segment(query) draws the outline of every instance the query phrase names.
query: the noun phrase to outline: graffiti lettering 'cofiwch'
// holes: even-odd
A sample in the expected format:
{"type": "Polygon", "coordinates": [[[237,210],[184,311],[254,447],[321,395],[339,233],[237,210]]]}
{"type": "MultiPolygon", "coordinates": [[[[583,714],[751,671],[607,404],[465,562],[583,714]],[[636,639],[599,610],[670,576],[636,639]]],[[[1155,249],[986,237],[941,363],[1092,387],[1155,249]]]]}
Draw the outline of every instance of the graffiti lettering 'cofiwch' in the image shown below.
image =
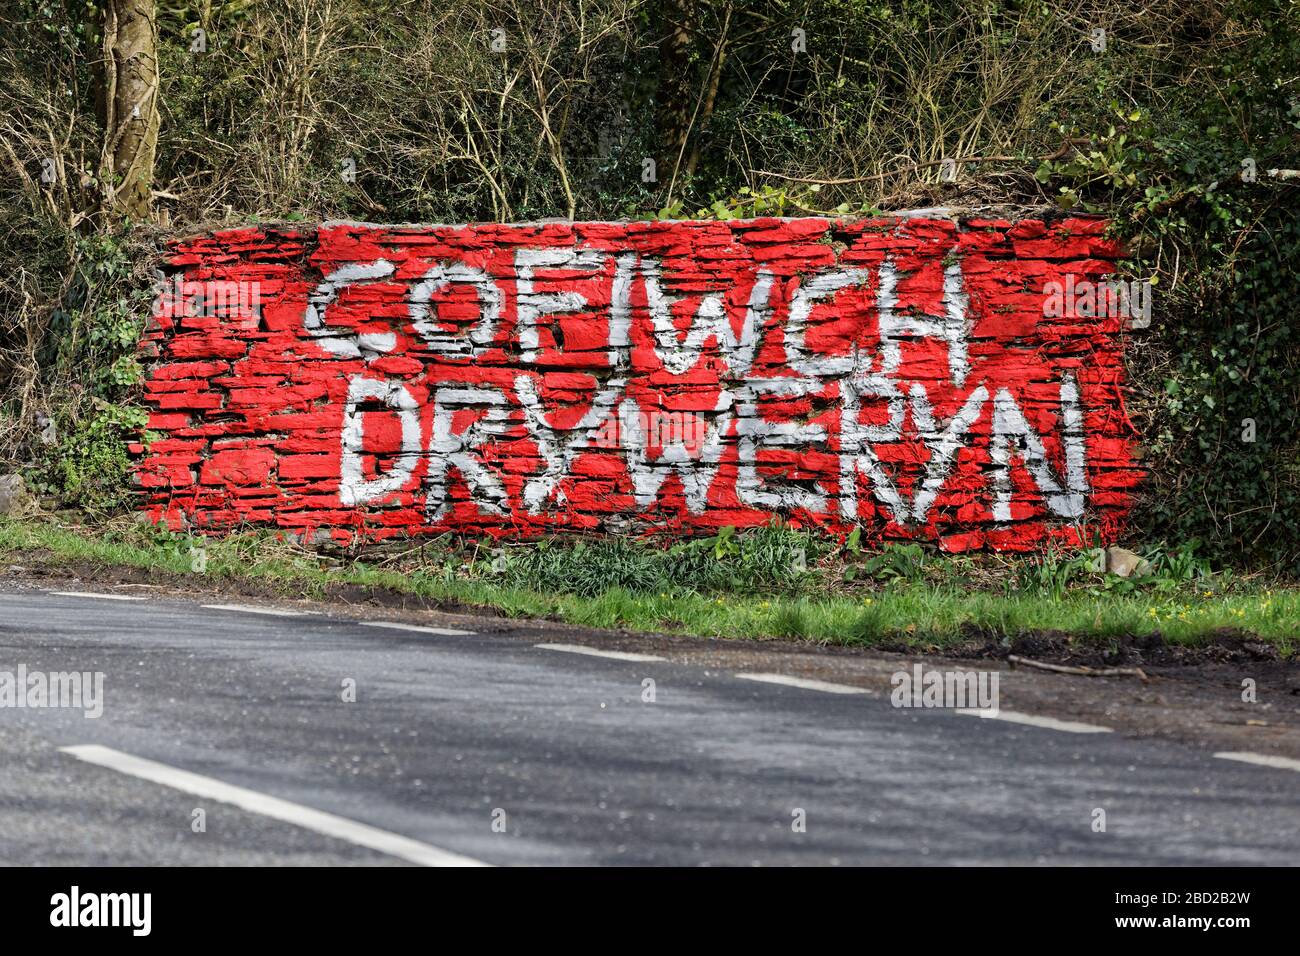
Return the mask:
{"type": "Polygon", "coordinates": [[[139,476],[152,517],[205,529],[262,523],[344,539],[457,530],[528,536],[559,529],[700,531],[785,520],[874,536],[934,539],[949,549],[1031,547],[1117,533],[1139,480],[1123,405],[1122,318],[1045,314],[1043,289],[1053,282],[1101,280],[1119,253],[1097,220],[1023,221],[899,217],[853,222],[814,219],[695,222],[394,227],[330,224],[314,229],[244,229],[177,242],[147,341],[154,441],[140,453],[139,476]]]}

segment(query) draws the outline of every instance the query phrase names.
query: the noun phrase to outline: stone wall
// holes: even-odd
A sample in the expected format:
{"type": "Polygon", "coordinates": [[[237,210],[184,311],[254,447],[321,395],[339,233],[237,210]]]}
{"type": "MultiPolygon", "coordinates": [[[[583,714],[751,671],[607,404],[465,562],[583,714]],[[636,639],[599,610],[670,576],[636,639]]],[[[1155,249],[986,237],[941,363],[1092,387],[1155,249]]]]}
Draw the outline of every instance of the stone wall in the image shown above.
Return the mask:
{"type": "Polygon", "coordinates": [[[782,519],[839,532],[861,526],[863,541],[916,537],[956,551],[982,547],[1020,550],[1119,534],[1139,479],[1123,397],[1125,315],[1088,295],[1121,252],[1090,218],[1002,220],[902,216],[868,220],[774,219],[724,222],[576,223],[519,225],[258,227],[176,241],[145,342],[153,441],[140,452],[138,476],[151,517],[202,530],[261,524],[342,541],[458,531],[528,538],[556,531],[702,533],[782,519]]]}

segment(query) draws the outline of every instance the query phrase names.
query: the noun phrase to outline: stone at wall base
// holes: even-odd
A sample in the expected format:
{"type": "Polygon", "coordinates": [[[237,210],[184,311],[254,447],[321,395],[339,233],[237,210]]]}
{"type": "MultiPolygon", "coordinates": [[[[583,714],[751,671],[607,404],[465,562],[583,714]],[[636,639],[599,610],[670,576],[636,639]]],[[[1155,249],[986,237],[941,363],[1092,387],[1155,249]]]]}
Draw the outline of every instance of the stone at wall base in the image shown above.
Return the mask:
{"type": "Polygon", "coordinates": [[[31,503],[31,499],[21,475],[15,473],[0,477],[0,514],[7,515],[16,515],[26,510],[31,503]]]}
{"type": "Polygon", "coordinates": [[[1151,563],[1133,551],[1115,546],[1106,549],[1106,565],[1109,572],[1118,576],[1126,578],[1134,575],[1142,576],[1150,572],[1151,563]]]}

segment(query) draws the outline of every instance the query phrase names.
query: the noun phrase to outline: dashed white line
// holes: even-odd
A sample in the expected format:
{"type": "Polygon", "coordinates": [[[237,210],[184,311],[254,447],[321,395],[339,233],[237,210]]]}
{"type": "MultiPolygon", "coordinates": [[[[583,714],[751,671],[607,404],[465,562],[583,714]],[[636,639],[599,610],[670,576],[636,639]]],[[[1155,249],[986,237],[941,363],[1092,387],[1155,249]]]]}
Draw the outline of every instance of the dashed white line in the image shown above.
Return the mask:
{"type": "Polygon", "coordinates": [[[799,688],[838,694],[871,694],[866,688],[811,679],[795,677],[776,673],[750,672],[737,672],[733,676],[742,679],[791,686],[799,688]]]}
{"type": "Polygon", "coordinates": [[[319,614],[321,612],[286,609],[262,606],[227,604],[206,604],[200,606],[206,609],[289,617],[294,617],[319,614]]]}
{"type": "Polygon", "coordinates": [[[384,830],[163,764],[98,745],[81,745],[58,748],[63,752],[89,763],[178,790],[231,805],[331,837],[421,865],[438,867],[491,865],[384,830]]]}
{"type": "Polygon", "coordinates": [[[379,621],[359,621],[355,623],[364,626],[433,634],[443,636],[470,636],[476,632],[450,628],[416,625],[399,622],[379,621]]]}
{"type": "Polygon", "coordinates": [[[57,596],[91,598],[124,601],[136,601],[145,600],[144,597],[136,595],[126,595],[113,593],[91,592],[65,591],[54,591],[49,593],[57,596]]]}
{"type": "Polygon", "coordinates": [[[1004,710],[960,708],[955,712],[964,715],[998,720],[1072,733],[1109,733],[1113,730],[1108,727],[1077,722],[1059,720],[1054,718],[1004,710]]]}
{"type": "Polygon", "coordinates": [[[624,661],[643,662],[664,662],[665,658],[653,655],[599,649],[580,645],[553,643],[541,643],[535,645],[535,648],[580,654],[624,661]]]}
{"type": "Polygon", "coordinates": [[[1216,758],[1250,763],[1277,769],[1287,769],[1300,772],[1300,760],[1280,756],[1259,754],[1251,752],[1219,752],[1212,755],[1216,758]]]}

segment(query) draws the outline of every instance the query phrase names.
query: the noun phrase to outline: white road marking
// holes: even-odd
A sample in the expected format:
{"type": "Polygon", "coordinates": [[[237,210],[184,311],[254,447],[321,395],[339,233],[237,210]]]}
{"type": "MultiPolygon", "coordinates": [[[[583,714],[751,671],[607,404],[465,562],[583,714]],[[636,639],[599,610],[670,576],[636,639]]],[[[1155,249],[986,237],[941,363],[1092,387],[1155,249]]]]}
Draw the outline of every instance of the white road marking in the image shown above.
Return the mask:
{"type": "Polygon", "coordinates": [[[955,711],[963,715],[992,719],[1074,733],[1110,733],[1112,728],[1076,722],[1059,720],[1054,718],[1004,710],[960,708],[955,711]]]}
{"type": "Polygon", "coordinates": [[[811,690],[840,694],[870,694],[871,692],[865,688],[811,679],[801,678],[774,673],[766,673],[738,672],[733,675],[741,679],[791,686],[811,690]]]}
{"type": "Polygon", "coordinates": [[[666,659],[659,656],[617,651],[605,650],[579,645],[551,643],[535,644],[536,648],[573,653],[625,661],[642,662],[662,662],[666,659]]]}
{"type": "Polygon", "coordinates": [[[58,748],[63,752],[89,763],[201,797],[225,803],[331,837],[425,866],[486,866],[491,865],[384,830],[163,764],[98,745],[81,745],[58,748]]]}
{"type": "Polygon", "coordinates": [[[288,617],[293,617],[318,614],[321,612],[285,609],[261,606],[229,604],[205,604],[200,607],[207,609],[288,617]]]}
{"type": "Polygon", "coordinates": [[[55,591],[50,593],[58,596],[92,598],[125,601],[133,601],[146,600],[142,596],[111,593],[93,592],[61,591],[55,591]]]}
{"type": "Polygon", "coordinates": [[[1219,752],[1212,755],[1217,758],[1254,764],[1279,769],[1287,769],[1300,772],[1300,760],[1279,756],[1259,754],[1248,752],[1219,752]]]}
{"type": "Polygon", "coordinates": [[[357,623],[363,626],[427,633],[443,636],[470,636],[476,632],[457,629],[415,625],[400,622],[378,621],[358,621],[357,623]]]}

